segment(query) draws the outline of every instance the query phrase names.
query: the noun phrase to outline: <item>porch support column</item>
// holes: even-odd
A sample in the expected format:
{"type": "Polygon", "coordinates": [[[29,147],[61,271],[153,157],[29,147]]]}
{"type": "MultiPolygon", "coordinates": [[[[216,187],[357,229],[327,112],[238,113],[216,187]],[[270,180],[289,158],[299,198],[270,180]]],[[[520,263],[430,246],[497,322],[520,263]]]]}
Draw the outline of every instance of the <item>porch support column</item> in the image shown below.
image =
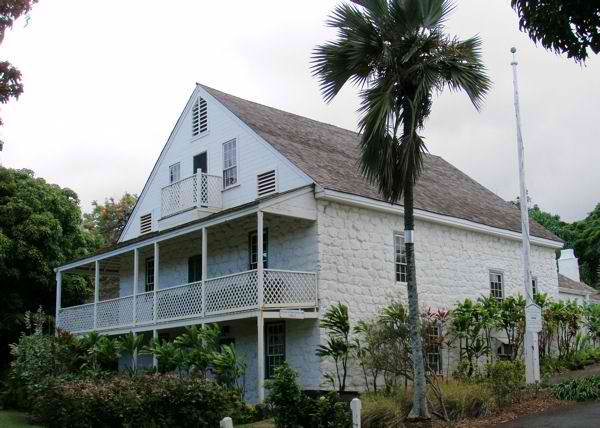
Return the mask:
{"type": "Polygon", "coordinates": [[[155,241],[154,246],[154,278],[153,301],[154,303],[153,308],[153,318],[155,324],[157,319],[158,308],[157,291],[159,287],[159,243],[155,241]]]}
{"type": "Polygon", "coordinates": [[[133,270],[133,318],[132,323],[133,325],[137,324],[137,293],[139,277],[139,251],[136,247],[133,252],[134,257],[133,270]]]}
{"type": "Polygon", "coordinates": [[[264,295],[264,273],[263,250],[263,213],[260,209],[257,213],[257,298],[258,304],[257,327],[257,360],[258,368],[257,372],[258,384],[258,396],[259,402],[263,402],[265,397],[264,385],[265,371],[265,356],[264,333],[264,319],[263,315],[264,295]]]}
{"type": "MultiPolygon", "coordinates": [[[[156,368],[158,367],[158,362],[157,358],[155,354],[153,354],[153,367],[156,368]]],[[[159,330],[155,329],[153,331],[153,339],[156,340],[158,339],[158,331],[159,330]]]]}
{"type": "Polygon", "coordinates": [[[100,268],[99,264],[100,264],[98,260],[96,260],[94,264],[95,268],[94,291],[94,318],[93,322],[94,330],[98,329],[97,328],[97,309],[99,298],[100,275],[100,268]]]}
{"type": "Polygon", "coordinates": [[[203,226],[202,230],[201,256],[202,294],[202,317],[205,318],[206,308],[206,291],[207,269],[207,228],[203,226]]]}
{"type": "Polygon", "coordinates": [[[56,302],[55,325],[55,332],[58,333],[59,323],[60,310],[61,306],[62,284],[62,272],[57,270],[56,275],[56,302]]]}

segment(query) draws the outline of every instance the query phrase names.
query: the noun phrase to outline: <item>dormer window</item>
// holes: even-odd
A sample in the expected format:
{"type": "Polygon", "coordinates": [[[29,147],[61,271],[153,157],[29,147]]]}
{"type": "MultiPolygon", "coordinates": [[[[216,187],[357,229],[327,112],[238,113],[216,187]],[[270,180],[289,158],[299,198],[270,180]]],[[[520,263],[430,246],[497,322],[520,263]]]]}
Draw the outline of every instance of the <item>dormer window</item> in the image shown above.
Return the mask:
{"type": "Polygon", "coordinates": [[[196,137],[202,135],[208,131],[208,115],[207,102],[202,98],[198,98],[194,104],[192,108],[192,137],[196,137]]]}

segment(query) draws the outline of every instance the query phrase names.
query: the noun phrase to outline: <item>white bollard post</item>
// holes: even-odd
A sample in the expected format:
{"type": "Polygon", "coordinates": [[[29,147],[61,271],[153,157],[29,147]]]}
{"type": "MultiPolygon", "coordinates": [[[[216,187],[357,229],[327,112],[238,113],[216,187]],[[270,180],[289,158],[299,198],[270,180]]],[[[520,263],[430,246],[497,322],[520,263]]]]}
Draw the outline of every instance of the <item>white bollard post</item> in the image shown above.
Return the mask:
{"type": "Polygon", "coordinates": [[[361,403],[360,399],[356,398],[354,398],[353,400],[352,398],[350,405],[352,413],[352,424],[353,428],[360,428],[361,426],[361,403]]]}
{"type": "Polygon", "coordinates": [[[220,428],[233,428],[233,423],[231,417],[224,417],[220,422],[220,428]]]}

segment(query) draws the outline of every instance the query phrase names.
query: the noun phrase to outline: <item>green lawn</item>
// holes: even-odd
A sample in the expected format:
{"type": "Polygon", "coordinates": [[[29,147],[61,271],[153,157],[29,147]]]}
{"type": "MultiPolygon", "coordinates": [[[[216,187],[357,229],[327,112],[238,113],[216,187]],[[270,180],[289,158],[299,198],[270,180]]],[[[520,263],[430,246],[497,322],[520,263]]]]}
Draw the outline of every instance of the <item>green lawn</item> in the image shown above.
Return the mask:
{"type": "Polygon", "coordinates": [[[265,421],[257,422],[252,424],[242,425],[235,428],[274,428],[274,425],[271,420],[267,420],[265,421]]]}
{"type": "Polygon", "coordinates": [[[33,427],[37,425],[31,425],[27,422],[26,415],[22,413],[14,411],[0,411],[0,427],[5,428],[18,428],[33,427]]]}

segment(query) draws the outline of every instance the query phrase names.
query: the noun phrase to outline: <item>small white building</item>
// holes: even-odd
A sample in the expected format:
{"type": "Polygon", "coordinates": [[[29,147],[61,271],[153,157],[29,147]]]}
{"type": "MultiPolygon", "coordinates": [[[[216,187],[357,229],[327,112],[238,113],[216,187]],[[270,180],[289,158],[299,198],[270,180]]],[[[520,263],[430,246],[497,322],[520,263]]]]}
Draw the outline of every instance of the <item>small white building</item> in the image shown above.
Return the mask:
{"type": "Polygon", "coordinates": [[[558,264],[559,300],[568,301],[575,301],[580,304],[593,303],[597,303],[598,299],[598,290],[587,285],[580,280],[579,265],[578,260],[575,256],[573,249],[565,249],[561,251],[560,257],[557,262],[558,264]]]}
{"type": "MultiPolygon", "coordinates": [[[[314,353],[324,338],[318,319],[330,305],[340,302],[347,304],[353,322],[375,316],[381,308],[394,300],[406,300],[402,206],[388,204],[357,170],[359,135],[350,131],[247,101],[198,84],[193,92],[151,172],[117,246],[88,257],[67,263],[57,269],[57,317],[60,328],[79,334],[93,330],[112,335],[131,331],[150,336],[172,336],[188,325],[215,322],[223,326],[226,337],[247,360],[248,401],[258,401],[264,396],[262,381],[284,360],[299,371],[301,384],[307,389],[321,389],[327,367],[314,353]],[[92,303],[71,307],[61,307],[60,285],[62,276],[71,272],[87,272],[94,276],[95,298],[92,303]]],[[[499,298],[522,291],[520,215],[517,209],[439,157],[428,155],[416,191],[416,265],[421,307],[448,308],[464,298],[493,295],[499,298]]],[[[532,270],[537,290],[558,298],[559,288],[554,251],[562,246],[560,239],[533,221],[530,225],[532,270]]],[[[360,389],[363,375],[351,374],[348,389],[360,389]]]]}

